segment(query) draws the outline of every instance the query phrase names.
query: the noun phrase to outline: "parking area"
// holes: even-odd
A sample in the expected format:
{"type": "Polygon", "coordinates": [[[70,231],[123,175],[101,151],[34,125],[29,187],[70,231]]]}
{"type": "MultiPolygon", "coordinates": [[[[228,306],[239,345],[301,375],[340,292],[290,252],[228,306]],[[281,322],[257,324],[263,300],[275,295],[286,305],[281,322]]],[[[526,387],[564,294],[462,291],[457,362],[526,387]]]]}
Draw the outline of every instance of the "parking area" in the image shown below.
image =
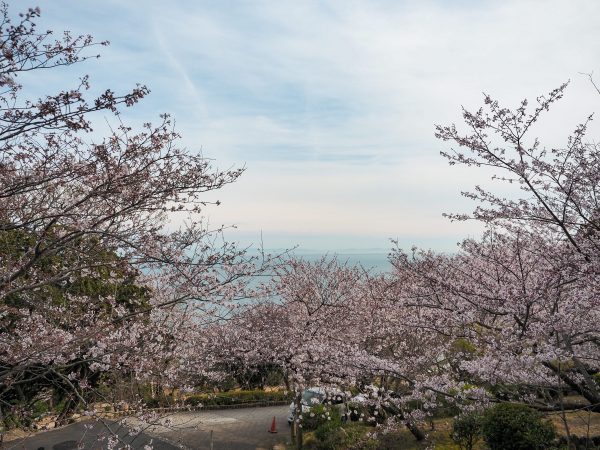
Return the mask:
{"type": "Polygon", "coordinates": [[[134,436],[130,435],[127,427],[121,426],[114,422],[81,422],[57,429],[36,434],[26,438],[4,443],[0,448],[8,450],[75,450],[79,448],[85,450],[106,449],[109,436],[118,436],[120,440],[116,448],[121,448],[129,444],[130,448],[143,450],[145,446],[151,443],[154,450],[174,450],[178,448],[189,449],[239,450],[272,449],[278,444],[284,444],[289,438],[290,432],[286,419],[288,406],[275,406],[273,407],[248,408],[194,412],[181,412],[164,414],[156,423],[146,424],[132,418],[127,419],[127,425],[141,428],[143,432],[134,436]],[[276,433],[269,433],[274,417],[276,433]]]}
{"type": "MultiPolygon", "coordinates": [[[[183,412],[166,415],[160,422],[166,425],[153,425],[144,429],[146,433],[184,448],[195,449],[211,449],[211,440],[213,450],[238,449],[244,450],[271,449],[278,444],[284,444],[289,438],[290,432],[286,417],[288,410],[288,406],[275,406],[273,407],[249,408],[195,412],[183,412]],[[272,423],[275,417],[275,426],[277,433],[269,433],[272,423]]],[[[139,422],[132,421],[132,425],[140,425],[139,422]]]]}

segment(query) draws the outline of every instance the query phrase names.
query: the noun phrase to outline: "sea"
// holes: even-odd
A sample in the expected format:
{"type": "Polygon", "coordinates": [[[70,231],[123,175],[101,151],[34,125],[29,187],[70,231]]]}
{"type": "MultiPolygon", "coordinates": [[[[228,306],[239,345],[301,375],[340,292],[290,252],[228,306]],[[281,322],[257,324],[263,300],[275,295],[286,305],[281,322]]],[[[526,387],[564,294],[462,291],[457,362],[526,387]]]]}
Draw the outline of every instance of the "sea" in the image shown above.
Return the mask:
{"type": "MultiPolygon", "coordinates": [[[[344,250],[328,251],[306,250],[297,250],[289,250],[288,254],[293,257],[313,262],[325,257],[329,259],[335,258],[340,264],[344,264],[348,266],[354,266],[359,265],[373,273],[379,273],[391,270],[392,267],[388,259],[389,254],[389,250],[382,249],[378,249],[370,251],[344,250]]],[[[265,253],[278,254],[284,251],[280,249],[274,249],[269,251],[265,250],[265,253]]]]}

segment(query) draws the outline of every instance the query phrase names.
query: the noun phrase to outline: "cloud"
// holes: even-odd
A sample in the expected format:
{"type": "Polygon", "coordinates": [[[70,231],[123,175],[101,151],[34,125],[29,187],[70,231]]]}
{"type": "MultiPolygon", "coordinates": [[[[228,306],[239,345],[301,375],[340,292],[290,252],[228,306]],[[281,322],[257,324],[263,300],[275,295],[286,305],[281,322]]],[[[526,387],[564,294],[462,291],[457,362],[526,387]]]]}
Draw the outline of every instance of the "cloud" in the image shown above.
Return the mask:
{"type": "MultiPolygon", "coordinates": [[[[190,1],[127,3],[113,0],[95,4],[45,0],[40,3],[52,28],[76,28],[113,41],[104,59],[97,66],[100,83],[124,87],[140,80],[150,85],[153,94],[129,115],[134,120],[154,118],[161,111],[173,112],[186,145],[216,159],[218,165],[247,164],[248,171],[237,184],[229,187],[222,195],[226,205],[212,213],[215,221],[236,222],[245,233],[283,236],[302,235],[353,236],[336,240],[336,246],[345,245],[372,245],[371,236],[409,236],[435,243],[440,235],[453,242],[462,235],[475,232],[471,225],[451,225],[440,216],[443,211],[472,210],[459,193],[484,180],[489,174],[448,168],[437,154],[448,146],[432,137],[434,123],[460,122],[460,107],[477,108],[484,90],[511,107],[524,97],[534,98],[572,78],[566,97],[534,130],[548,147],[565,144],[567,134],[600,103],[586,79],[579,72],[600,71],[600,38],[596,20],[600,13],[600,3],[593,0],[573,2],[557,1],[382,1],[224,2],[190,1]]],[[[589,134],[593,137],[600,130],[595,122],[589,134]]]]}

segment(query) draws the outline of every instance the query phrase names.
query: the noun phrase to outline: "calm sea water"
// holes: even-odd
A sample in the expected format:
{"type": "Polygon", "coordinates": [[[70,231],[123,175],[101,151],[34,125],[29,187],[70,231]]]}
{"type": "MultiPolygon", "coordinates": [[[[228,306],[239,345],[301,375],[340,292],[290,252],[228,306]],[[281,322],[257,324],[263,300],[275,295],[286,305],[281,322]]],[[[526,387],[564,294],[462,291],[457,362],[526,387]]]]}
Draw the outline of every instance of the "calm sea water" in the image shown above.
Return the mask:
{"type": "MultiPolygon", "coordinates": [[[[391,269],[391,265],[388,260],[388,253],[382,251],[378,253],[363,253],[343,252],[339,253],[333,252],[326,253],[327,257],[336,257],[340,263],[345,263],[350,266],[355,265],[360,265],[374,272],[383,272],[391,269]]],[[[317,261],[325,254],[323,253],[310,253],[294,253],[296,257],[305,259],[311,261],[317,261]]]]}

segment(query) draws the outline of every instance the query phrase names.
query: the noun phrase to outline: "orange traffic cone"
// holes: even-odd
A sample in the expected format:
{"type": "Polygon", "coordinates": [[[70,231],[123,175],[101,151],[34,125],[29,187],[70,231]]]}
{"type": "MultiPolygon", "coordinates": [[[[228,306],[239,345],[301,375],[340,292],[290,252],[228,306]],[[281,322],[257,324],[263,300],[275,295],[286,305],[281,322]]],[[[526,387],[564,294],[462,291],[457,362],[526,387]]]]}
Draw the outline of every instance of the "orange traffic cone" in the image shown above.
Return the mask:
{"type": "Polygon", "coordinates": [[[269,430],[267,431],[270,433],[277,433],[276,426],[276,418],[274,415],[273,418],[271,426],[269,430]]]}

